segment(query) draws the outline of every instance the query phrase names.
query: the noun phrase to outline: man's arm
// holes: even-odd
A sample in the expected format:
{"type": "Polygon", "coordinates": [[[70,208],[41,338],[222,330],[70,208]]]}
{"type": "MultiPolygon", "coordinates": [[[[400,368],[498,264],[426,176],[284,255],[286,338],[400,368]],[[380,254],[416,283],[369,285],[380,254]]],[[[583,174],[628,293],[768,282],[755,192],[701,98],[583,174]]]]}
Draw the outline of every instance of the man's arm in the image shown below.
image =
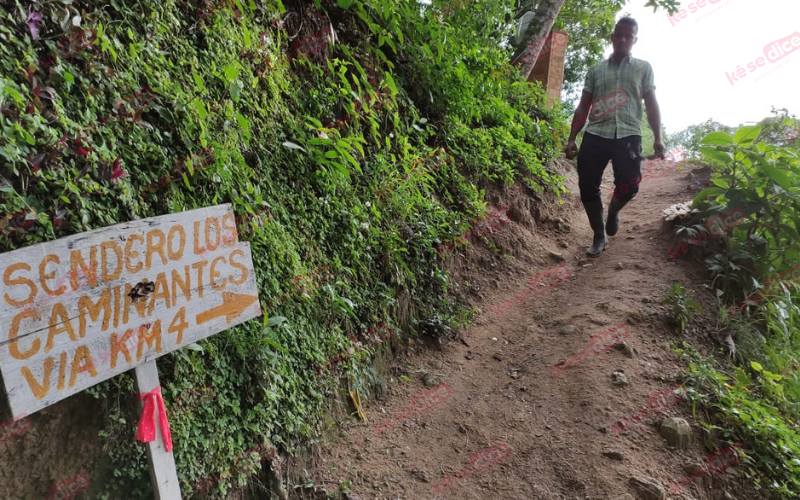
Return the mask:
{"type": "Polygon", "coordinates": [[[645,102],[647,118],[654,135],[654,155],[664,158],[665,147],[661,135],[661,125],[660,110],[656,99],[654,89],[645,93],[643,97],[645,102]]]}
{"type": "Polygon", "coordinates": [[[582,94],[581,99],[575,111],[572,122],[568,143],[565,150],[566,156],[569,159],[574,158],[577,154],[578,149],[575,140],[578,134],[582,129],[586,122],[593,98],[593,94],[591,92],[584,90],[582,94]]]}

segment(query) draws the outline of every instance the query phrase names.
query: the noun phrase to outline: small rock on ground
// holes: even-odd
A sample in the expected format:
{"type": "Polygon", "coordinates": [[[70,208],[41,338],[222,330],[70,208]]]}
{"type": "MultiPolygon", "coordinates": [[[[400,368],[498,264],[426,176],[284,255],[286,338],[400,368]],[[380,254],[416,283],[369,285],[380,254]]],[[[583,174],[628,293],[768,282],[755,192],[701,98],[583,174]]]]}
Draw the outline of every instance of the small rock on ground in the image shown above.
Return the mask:
{"type": "Polygon", "coordinates": [[[692,438],[692,430],[689,424],[685,419],[677,417],[671,417],[662,421],[659,430],[660,435],[665,438],[669,446],[685,450],[691,442],[692,438]]]}
{"type": "Polygon", "coordinates": [[[704,468],[704,465],[699,463],[692,463],[688,464],[686,464],[683,468],[685,472],[689,475],[692,475],[697,473],[704,468]]]}
{"type": "Polygon", "coordinates": [[[654,479],[649,477],[640,476],[638,477],[631,477],[628,481],[630,485],[637,493],[636,497],[642,500],[662,500],[666,499],[666,492],[664,487],[659,482],[654,479]]]}
{"type": "Polygon", "coordinates": [[[421,481],[428,483],[432,482],[431,481],[429,475],[423,470],[412,470],[412,475],[421,481]]]}
{"type": "Polygon", "coordinates": [[[625,356],[630,358],[634,358],[636,354],[636,350],[626,342],[622,342],[614,345],[614,349],[621,351],[625,356]]]}
{"type": "Polygon", "coordinates": [[[605,456],[614,460],[622,461],[624,460],[624,456],[620,452],[612,451],[608,451],[601,453],[605,456]]]}

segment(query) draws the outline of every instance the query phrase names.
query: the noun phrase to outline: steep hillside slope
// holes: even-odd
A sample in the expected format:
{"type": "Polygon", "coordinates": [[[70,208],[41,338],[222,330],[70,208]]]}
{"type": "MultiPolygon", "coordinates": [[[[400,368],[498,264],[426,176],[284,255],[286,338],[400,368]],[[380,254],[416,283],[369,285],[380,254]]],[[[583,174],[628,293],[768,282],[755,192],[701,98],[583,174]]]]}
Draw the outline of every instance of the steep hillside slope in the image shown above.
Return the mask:
{"type": "MultiPolygon", "coordinates": [[[[364,408],[369,422],[345,421],[346,434],[332,438],[333,446],[318,461],[316,471],[322,485],[337,484],[363,499],[482,498],[525,499],[753,498],[760,496],[735,466],[700,480],[676,494],[671,488],[689,473],[683,467],[704,463],[708,454],[727,445],[704,442],[702,429],[685,400],[639,419],[634,417],[687,377],[680,360],[670,349],[684,339],[694,343],[705,353],[717,347],[716,339],[697,334],[712,327],[713,316],[699,317],[701,327],[686,338],[675,334],[668,308],[662,302],[671,284],[678,281],[695,290],[709,312],[714,310],[713,297],[705,293],[700,264],[672,261],[669,251],[675,244],[661,212],[674,203],[690,199],[708,178],[708,172],[690,165],[687,170],[644,181],[636,198],[622,213],[622,227],[600,259],[586,260],[583,253],[592,233],[577,199],[535,221],[531,204],[512,189],[496,195],[495,204],[508,204],[512,221],[493,239],[506,258],[494,258],[482,247],[461,257],[461,287],[479,312],[474,324],[460,332],[460,338],[440,347],[427,343],[390,367],[392,377],[386,396],[364,408]],[[591,338],[616,327],[630,335],[619,347],[589,356],[565,368],[556,365],[595,344],[591,338]],[[674,416],[690,422],[694,434],[686,452],[670,448],[658,430],[662,422],[674,416]],[[567,269],[542,286],[537,276],[563,267],[567,269]],[[419,404],[430,397],[425,391],[445,387],[435,403],[419,404]],[[501,454],[486,460],[486,451],[499,446],[501,454]],[[630,424],[626,430],[618,426],[623,419],[630,424]]],[[[614,180],[608,168],[603,185],[606,202],[614,180]]],[[[578,190],[575,173],[565,173],[573,190],[578,190]]]]}

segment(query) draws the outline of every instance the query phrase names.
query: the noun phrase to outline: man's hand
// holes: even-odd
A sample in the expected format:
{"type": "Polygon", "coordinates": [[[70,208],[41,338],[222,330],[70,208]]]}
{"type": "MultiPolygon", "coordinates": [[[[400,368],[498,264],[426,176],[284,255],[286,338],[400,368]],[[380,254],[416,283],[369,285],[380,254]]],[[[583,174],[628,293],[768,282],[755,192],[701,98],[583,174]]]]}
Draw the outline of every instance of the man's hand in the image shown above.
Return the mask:
{"type": "MultiPolygon", "coordinates": [[[[571,159],[575,158],[578,152],[578,148],[574,139],[569,141],[564,150],[567,159],[571,160],[571,159]]],[[[662,148],[663,150],[663,143],[662,148]]]]}
{"type": "Polygon", "coordinates": [[[571,125],[571,129],[567,144],[564,150],[567,159],[574,159],[578,153],[578,148],[575,141],[579,133],[583,128],[589,115],[589,111],[592,105],[592,93],[588,91],[584,90],[581,95],[581,99],[575,111],[571,125]]]}
{"type": "Polygon", "coordinates": [[[653,146],[654,148],[654,155],[659,158],[664,158],[665,150],[665,146],[662,140],[660,139],[656,139],[653,146]]]}
{"type": "Polygon", "coordinates": [[[664,159],[665,147],[661,137],[661,125],[660,110],[656,98],[654,90],[650,90],[644,94],[643,98],[646,106],[646,112],[649,125],[654,134],[654,152],[655,156],[664,159]]]}

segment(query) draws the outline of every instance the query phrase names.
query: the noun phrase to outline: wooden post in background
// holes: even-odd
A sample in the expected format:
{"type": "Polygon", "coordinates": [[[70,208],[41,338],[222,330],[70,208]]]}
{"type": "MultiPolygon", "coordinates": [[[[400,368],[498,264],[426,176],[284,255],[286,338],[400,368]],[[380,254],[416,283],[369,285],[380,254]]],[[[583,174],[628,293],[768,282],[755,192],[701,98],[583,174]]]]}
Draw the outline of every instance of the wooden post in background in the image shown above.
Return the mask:
{"type": "Polygon", "coordinates": [[[537,60],[528,77],[528,82],[541,81],[546,89],[548,97],[548,106],[552,106],[556,102],[560,102],[560,94],[562,89],[564,72],[566,48],[566,34],[551,32],[548,36],[547,43],[544,45],[551,48],[548,50],[542,50],[542,54],[537,60]],[[563,37],[564,40],[555,40],[553,36],[563,37]]]}

